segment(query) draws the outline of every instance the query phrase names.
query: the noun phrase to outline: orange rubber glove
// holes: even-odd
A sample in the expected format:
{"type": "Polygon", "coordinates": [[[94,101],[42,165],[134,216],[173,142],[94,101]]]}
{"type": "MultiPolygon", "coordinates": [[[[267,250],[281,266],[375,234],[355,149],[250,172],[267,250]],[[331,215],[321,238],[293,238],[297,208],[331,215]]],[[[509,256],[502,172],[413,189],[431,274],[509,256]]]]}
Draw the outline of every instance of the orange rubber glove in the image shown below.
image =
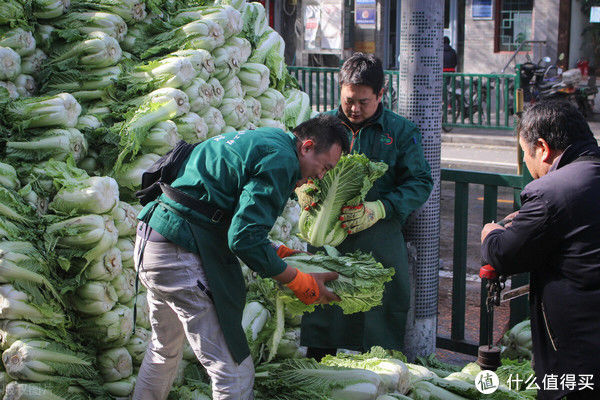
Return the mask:
{"type": "Polygon", "coordinates": [[[307,305],[312,304],[319,299],[320,293],[318,285],[314,277],[309,274],[305,273],[301,271],[297,270],[297,274],[293,280],[286,284],[287,287],[292,290],[298,299],[307,305]]]}
{"type": "Polygon", "coordinates": [[[280,258],[284,258],[301,252],[302,251],[291,249],[284,245],[280,245],[277,249],[277,254],[280,258]]]}

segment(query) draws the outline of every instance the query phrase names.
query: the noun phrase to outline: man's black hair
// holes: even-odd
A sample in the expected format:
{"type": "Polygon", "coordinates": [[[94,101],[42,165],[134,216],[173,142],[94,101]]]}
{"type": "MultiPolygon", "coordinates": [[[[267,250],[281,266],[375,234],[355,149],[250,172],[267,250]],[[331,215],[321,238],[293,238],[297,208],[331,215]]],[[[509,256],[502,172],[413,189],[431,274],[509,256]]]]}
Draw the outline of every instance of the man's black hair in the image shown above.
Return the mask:
{"type": "Polygon", "coordinates": [[[448,45],[450,44],[450,40],[448,36],[444,36],[443,39],[443,43],[448,45]]]}
{"type": "Polygon", "coordinates": [[[314,148],[316,153],[320,153],[329,150],[333,144],[339,144],[343,153],[349,153],[349,141],[344,126],[338,118],[331,115],[323,114],[319,115],[302,123],[292,130],[297,139],[304,140],[311,139],[314,143],[314,148]]]}
{"type": "Polygon", "coordinates": [[[576,107],[567,101],[553,101],[543,101],[536,103],[524,112],[518,124],[517,129],[520,135],[528,145],[532,149],[538,138],[544,139],[552,150],[564,151],[570,145],[577,142],[592,140],[594,137],[586,120],[576,107]]]}
{"type": "Polygon", "coordinates": [[[384,73],[381,61],[373,55],[368,55],[360,52],[354,54],[344,62],[339,74],[339,81],[340,87],[346,84],[361,85],[365,85],[371,87],[376,95],[378,95],[383,87],[384,83],[384,73]]]}

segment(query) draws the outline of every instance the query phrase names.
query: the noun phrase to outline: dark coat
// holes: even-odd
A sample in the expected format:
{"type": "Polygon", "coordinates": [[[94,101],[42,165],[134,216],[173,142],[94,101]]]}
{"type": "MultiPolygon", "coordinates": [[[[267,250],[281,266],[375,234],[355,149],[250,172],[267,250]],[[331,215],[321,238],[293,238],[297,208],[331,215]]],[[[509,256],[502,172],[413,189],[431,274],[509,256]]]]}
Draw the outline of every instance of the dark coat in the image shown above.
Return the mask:
{"type": "Polygon", "coordinates": [[[457,55],[455,50],[448,44],[444,44],[443,66],[443,68],[456,68],[457,64],[457,55]]]}
{"type": "Polygon", "coordinates": [[[575,374],[577,382],[576,390],[580,389],[579,382],[583,374],[593,374],[593,389],[589,398],[597,398],[600,381],[600,160],[584,160],[581,156],[600,156],[600,150],[595,141],[571,145],[554,163],[548,174],[528,184],[521,194],[522,207],[512,224],[505,230],[495,230],[489,233],[482,245],[482,256],[485,261],[495,267],[498,272],[505,275],[527,272],[531,273],[530,302],[534,360],[537,383],[542,390],[538,394],[539,399],[559,399],[571,390],[560,386],[561,375],[575,374]],[[557,374],[558,390],[544,390],[542,379],[550,374],[557,374]]]}

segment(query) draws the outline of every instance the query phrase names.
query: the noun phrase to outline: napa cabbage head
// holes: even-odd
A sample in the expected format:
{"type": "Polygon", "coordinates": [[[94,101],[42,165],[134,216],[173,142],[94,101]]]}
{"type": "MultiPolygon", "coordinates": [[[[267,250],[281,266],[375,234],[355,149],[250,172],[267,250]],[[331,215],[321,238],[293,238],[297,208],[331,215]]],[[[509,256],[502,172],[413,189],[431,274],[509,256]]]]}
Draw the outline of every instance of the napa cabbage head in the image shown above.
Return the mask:
{"type": "Polygon", "coordinates": [[[49,208],[59,214],[70,215],[78,215],[90,213],[102,214],[108,212],[118,205],[119,201],[119,197],[118,184],[113,178],[105,176],[95,176],[79,180],[75,180],[65,184],[58,192],[50,204],[49,208]]]}
{"type": "Polygon", "coordinates": [[[271,82],[275,82],[283,77],[285,64],[284,59],[285,42],[279,34],[268,26],[265,33],[259,38],[254,51],[248,62],[264,64],[269,69],[271,82]]]}
{"type": "Polygon", "coordinates": [[[342,353],[336,356],[328,355],[321,360],[321,364],[332,366],[363,369],[372,371],[378,374],[381,379],[383,384],[388,392],[397,392],[403,394],[407,392],[410,386],[410,373],[408,367],[400,360],[389,357],[371,357],[367,353],[356,356],[342,353]]]}
{"type": "Polygon", "coordinates": [[[286,99],[286,106],[284,112],[284,122],[289,129],[293,129],[301,123],[309,119],[311,112],[310,99],[308,94],[297,89],[290,89],[287,94],[286,99]]]}
{"type": "Polygon", "coordinates": [[[0,65],[2,65],[2,69],[0,69],[0,80],[11,80],[16,78],[21,72],[21,58],[17,52],[12,49],[8,47],[0,47],[0,65]]]}
{"type": "Polygon", "coordinates": [[[12,165],[0,162],[0,185],[6,188],[14,190],[18,190],[21,185],[17,175],[17,171],[12,165]]]}
{"type": "MultiPolygon", "coordinates": [[[[395,272],[394,268],[386,268],[380,263],[375,260],[371,254],[363,253],[359,251],[342,255],[334,248],[326,246],[327,253],[319,252],[315,254],[299,253],[285,258],[287,265],[296,268],[305,273],[321,273],[334,271],[339,274],[338,279],[327,282],[325,286],[339,296],[341,300],[335,303],[341,308],[344,314],[348,314],[367,311],[381,304],[385,283],[391,280],[395,272]]],[[[306,305],[300,301],[286,289],[281,294],[288,312],[292,315],[314,310],[315,304],[306,305]]]]}
{"type": "Polygon", "coordinates": [[[140,366],[142,362],[148,346],[150,342],[151,338],[151,331],[137,326],[134,331],[133,335],[125,346],[125,347],[131,356],[133,365],[136,366],[140,366]]]}
{"type": "Polygon", "coordinates": [[[325,174],[323,178],[304,185],[296,190],[302,210],[299,222],[300,237],[316,247],[326,245],[337,246],[346,238],[347,232],[341,227],[342,223],[339,219],[342,207],[348,205],[358,205],[362,203],[375,180],[382,176],[387,170],[388,166],[382,162],[372,162],[363,154],[343,155],[336,166],[325,174]]]}
{"type": "Polygon", "coordinates": [[[255,386],[256,398],[272,398],[272,393],[292,393],[298,398],[308,398],[316,400],[359,400],[374,400],[380,395],[384,393],[385,388],[379,375],[369,370],[327,366],[318,363],[312,359],[287,359],[273,367],[268,364],[257,367],[255,386]]]}
{"type": "Polygon", "coordinates": [[[242,12],[243,28],[243,36],[249,38],[253,45],[256,45],[261,36],[264,34],[268,27],[268,21],[266,15],[266,11],[263,5],[257,2],[249,2],[242,12]]]}
{"type": "Polygon", "coordinates": [[[103,387],[106,392],[112,396],[118,398],[127,398],[133,391],[135,384],[136,379],[137,375],[132,375],[127,378],[123,379],[113,382],[104,382],[103,387]]]}

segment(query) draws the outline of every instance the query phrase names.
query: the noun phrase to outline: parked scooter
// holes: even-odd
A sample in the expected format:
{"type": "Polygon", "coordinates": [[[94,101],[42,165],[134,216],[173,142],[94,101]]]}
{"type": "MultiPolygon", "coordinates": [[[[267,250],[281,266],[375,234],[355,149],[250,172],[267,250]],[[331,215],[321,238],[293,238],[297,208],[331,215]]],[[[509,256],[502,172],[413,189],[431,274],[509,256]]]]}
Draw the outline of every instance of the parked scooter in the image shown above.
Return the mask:
{"type": "Polygon", "coordinates": [[[596,96],[598,89],[596,83],[596,78],[595,74],[591,74],[588,80],[587,86],[577,88],[575,95],[575,99],[577,103],[579,109],[583,116],[587,118],[592,115],[596,96]]]}
{"type": "Polygon", "coordinates": [[[581,71],[577,68],[562,72],[560,81],[541,91],[539,95],[539,99],[548,100],[552,99],[569,101],[576,105],[577,105],[576,94],[577,91],[576,86],[582,79],[581,71]]]}
{"type": "Polygon", "coordinates": [[[465,80],[464,85],[464,94],[463,91],[463,81],[456,80],[453,87],[451,78],[445,83],[446,91],[445,96],[443,96],[444,104],[446,108],[448,121],[459,121],[463,119],[479,118],[476,113],[481,113],[482,121],[485,121],[486,115],[484,111],[487,107],[488,96],[487,93],[487,87],[483,84],[479,78],[474,78],[471,85],[471,80],[465,80]]]}
{"type": "Polygon", "coordinates": [[[576,89],[575,96],[575,100],[577,104],[579,110],[582,114],[586,118],[592,115],[593,111],[596,94],[598,93],[598,88],[594,85],[589,85],[586,87],[581,87],[576,89]]]}
{"type": "Polygon", "coordinates": [[[527,62],[521,65],[520,74],[520,81],[525,103],[533,103],[539,98],[540,94],[548,90],[556,83],[557,69],[556,65],[550,64],[551,60],[550,57],[542,57],[537,64],[531,62],[527,62]]]}
{"type": "MultiPolygon", "coordinates": [[[[525,104],[535,103],[538,100],[541,93],[551,88],[558,80],[558,69],[556,64],[551,64],[551,58],[546,56],[540,59],[537,64],[530,61],[529,55],[527,57],[528,61],[522,64],[520,70],[520,86],[523,90],[523,99],[525,104]]],[[[508,87],[508,109],[510,115],[514,114],[514,81],[511,81],[508,87]]]]}

